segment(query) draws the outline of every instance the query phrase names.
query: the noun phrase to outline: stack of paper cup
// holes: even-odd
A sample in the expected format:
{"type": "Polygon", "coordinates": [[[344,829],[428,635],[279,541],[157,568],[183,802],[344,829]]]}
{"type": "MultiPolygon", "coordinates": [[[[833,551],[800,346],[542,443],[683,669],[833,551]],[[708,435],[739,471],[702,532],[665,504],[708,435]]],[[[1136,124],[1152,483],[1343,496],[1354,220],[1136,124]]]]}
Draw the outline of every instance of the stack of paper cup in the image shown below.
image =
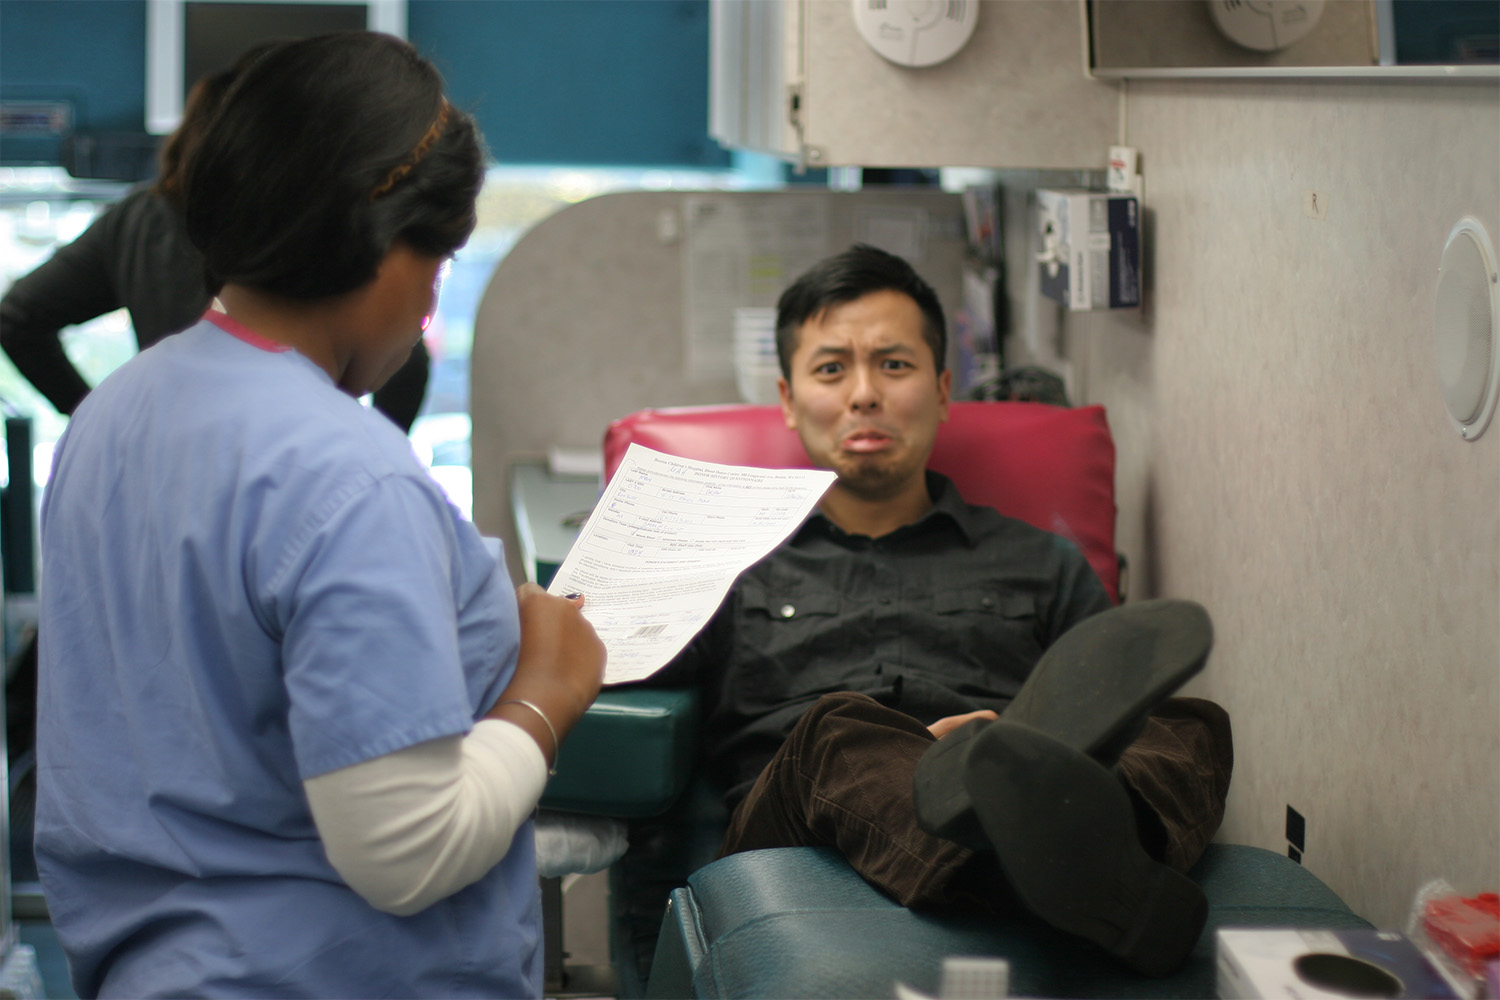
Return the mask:
{"type": "Polygon", "coordinates": [[[775,344],[775,308],[742,307],[734,309],[733,356],[737,383],[742,398],[745,402],[755,404],[772,404],[778,402],[777,379],[780,373],[775,344]]]}

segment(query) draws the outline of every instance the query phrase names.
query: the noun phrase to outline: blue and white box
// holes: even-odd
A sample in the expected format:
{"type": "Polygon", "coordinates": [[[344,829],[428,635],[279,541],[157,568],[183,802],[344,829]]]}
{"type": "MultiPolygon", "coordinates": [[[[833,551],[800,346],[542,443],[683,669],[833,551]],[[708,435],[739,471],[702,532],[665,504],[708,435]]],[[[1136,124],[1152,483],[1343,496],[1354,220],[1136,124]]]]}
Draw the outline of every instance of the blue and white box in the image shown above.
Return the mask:
{"type": "Polygon", "coordinates": [[[1141,258],[1139,205],[1134,194],[1065,189],[1041,189],[1037,191],[1037,220],[1040,243],[1041,293],[1074,311],[1139,307],[1141,294],[1140,267],[1141,258]]]}
{"type": "Polygon", "coordinates": [[[1346,1000],[1350,997],[1455,998],[1459,995],[1413,942],[1402,933],[1367,929],[1220,929],[1217,933],[1217,993],[1222,1000],[1260,1000],[1267,997],[1291,1000],[1346,1000]]]}

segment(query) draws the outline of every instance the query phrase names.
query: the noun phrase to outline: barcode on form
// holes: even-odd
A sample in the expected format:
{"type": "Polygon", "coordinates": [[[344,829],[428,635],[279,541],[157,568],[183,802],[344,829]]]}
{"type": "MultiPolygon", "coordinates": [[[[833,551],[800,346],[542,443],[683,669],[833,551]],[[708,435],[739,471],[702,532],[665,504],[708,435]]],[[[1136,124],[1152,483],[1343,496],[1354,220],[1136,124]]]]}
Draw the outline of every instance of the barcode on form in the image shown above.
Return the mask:
{"type": "Polygon", "coordinates": [[[630,638],[635,639],[649,638],[660,634],[666,630],[667,625],[663,624],[656,624],[658,625],[643,626],[637,629],[631,634],[630,638]]]}

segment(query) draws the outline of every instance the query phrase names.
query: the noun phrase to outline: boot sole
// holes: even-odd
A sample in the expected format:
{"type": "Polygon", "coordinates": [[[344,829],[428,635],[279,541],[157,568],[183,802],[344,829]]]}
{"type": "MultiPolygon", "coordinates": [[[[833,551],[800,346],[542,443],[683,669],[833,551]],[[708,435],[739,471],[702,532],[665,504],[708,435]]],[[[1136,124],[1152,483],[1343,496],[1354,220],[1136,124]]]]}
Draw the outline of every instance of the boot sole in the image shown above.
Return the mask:
{"type": "Polygon", "coordinates": [[[964,778],[969,757],[979,736],[990,727],[993,720],[978,719],[963,725],[929,747],[920,759],[914,776],[913,803],[919,826],[930,834],[975,850],[988,850],[989,843],[973,807],[973,802],[964,778]]]}
{"type": "Polygon", "coordinates": [[[1159,599],[1113,608],[1077,624],[1049,647],[1002,717],[1048,733],[1069,746],[1113,764],[1120,751],[1137,737],[1151,710],[1203,669],[1213,643],[1212,623],[1205,609],[1194,601],[1159,599]]]}
{"type": "MultiPolygon", "coordinates": [[[[1076,625],[1049,648],[1000,719],[1033,727],[1109,766],[1138,734],[1151,710],[1203,668],[1212,646],[1212,626],[1206,611],[1193,601],[1161,599],[1113,608],[1076,625]]],[[[914,775],[914,804],[919,825],[927,832],[976,850],[989,844],[974,813],[964,775],[975,740],[992,722],[978,719],[954,731],[924,752],[914,775]]]]}

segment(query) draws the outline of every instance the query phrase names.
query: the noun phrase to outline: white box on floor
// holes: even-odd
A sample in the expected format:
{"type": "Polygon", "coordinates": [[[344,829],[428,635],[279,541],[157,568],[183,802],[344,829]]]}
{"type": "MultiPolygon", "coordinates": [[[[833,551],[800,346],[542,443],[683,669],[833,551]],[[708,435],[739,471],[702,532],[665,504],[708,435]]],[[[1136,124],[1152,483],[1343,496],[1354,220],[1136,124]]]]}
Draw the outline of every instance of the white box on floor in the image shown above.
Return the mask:
{"type": "Polygon", "coordinates": [[[1288,1000],[1346,1000],[1351,996],[1403,998],[1456,998],[1456,994],[1409,939],[1402,933],[1370,930],[1253,929],[1220,929],[1217,933],[1217,993],[1222,1000],[1281,998],[1288,1000]]]}
{"type": "Polygon", "coordinates": [[[1037,191],[1037,222],[1041,248],[1040,292],[1074,311],[1136,307],[1140,305],[1140,225],[1138,201],[1133,194],[1079,190],[1041,189],[1037,191]]]}

